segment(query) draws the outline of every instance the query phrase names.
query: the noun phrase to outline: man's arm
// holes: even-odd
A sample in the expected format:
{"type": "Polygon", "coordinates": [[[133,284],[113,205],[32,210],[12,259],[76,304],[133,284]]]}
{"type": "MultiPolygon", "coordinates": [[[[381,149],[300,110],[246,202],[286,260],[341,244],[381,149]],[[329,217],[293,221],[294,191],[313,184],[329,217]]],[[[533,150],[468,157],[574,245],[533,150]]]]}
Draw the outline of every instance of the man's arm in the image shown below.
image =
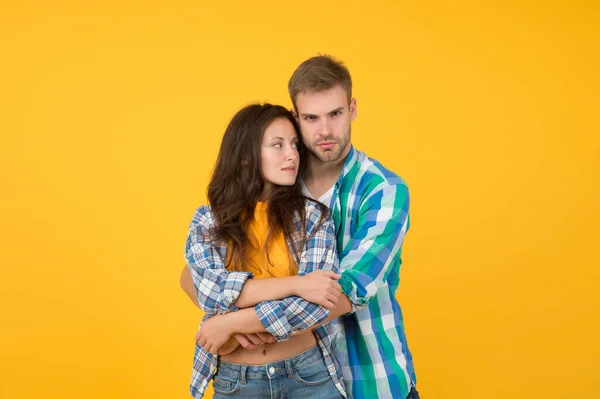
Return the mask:
{"type": "Polygon", "coordinates": [[[386,282],[391,272],[399,279],[400,258],[403,241],[409,226],[409,207],[410,201],[408,188],[402,181],[397,184],[389,185],[375,190],[364,202],[359,211],[356,230],[351,239],[340,255],[340,268],[343,272],[340,281],[343,293],[350,299],[354,311],[358,308],[366,306],[386,282]]]}

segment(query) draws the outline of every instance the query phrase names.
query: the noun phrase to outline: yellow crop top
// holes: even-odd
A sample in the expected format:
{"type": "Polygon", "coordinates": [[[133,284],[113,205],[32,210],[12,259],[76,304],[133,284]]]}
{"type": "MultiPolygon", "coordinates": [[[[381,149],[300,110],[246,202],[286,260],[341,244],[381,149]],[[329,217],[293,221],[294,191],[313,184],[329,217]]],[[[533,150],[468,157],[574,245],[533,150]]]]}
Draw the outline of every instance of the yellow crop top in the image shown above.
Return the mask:
{"type": "Polygon", "coordinates": [[[247,266],[247,270],[253,274],[255,278],[264,278],[283,277],[297,274],[297,266],[293,258],[290,253],[285,237],[282,232],[272,239],[268,248],[269,257],[264,249],[268,233],[267,203],[263,202],[257,202],[254,215],[254,219],[249,226],[251,246],[247,247],[245,251],[245,258],[252,261],[247,266]],[[290,263],[292,266],[292,272],[290,272],[290,263]],[[271,261],[269,265],[268,259],[271,261]]]}

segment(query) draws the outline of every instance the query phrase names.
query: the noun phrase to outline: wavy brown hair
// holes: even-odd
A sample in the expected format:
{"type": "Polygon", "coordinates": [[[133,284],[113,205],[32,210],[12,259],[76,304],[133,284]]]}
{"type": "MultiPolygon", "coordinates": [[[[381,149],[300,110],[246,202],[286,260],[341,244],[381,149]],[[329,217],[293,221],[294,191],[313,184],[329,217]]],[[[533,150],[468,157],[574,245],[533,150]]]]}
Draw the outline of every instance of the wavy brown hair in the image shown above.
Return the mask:
{"type": "MultiPolygon", "coordinates": [[[[268,199],[267,213],[268,217],[267,257],[269,244],[280,232],[292,244],[291,253],[295,261],[299,264],[299,254],[307,238],[305,228],[305,202],[309,199],[303,195],[299,181],[306,166],[306,151],[301,139],[299,126],[291,113],[283,107],[266,103],[249,105],[240,110],[232,119],[227,127],[223,137],[218,157],[208,188],[208,198],[216,223],[211,232],[214,241],[228,245],[228,253],[226,266],[228,270],[245,271],[248,260],[244,255],[244,250],[252,245],[248,235],[255,208],[263,191],[265,183],[261,169],[261,145],[264,132],[273,121],[280,118],[289,120],[295,128],[298,137],[299,165],[298,175],[295,184],[291,186],[275,186],[268,199]],[[295,223],[295,215],[299,216],[301,227],[295,223]]],[[[320,224],[328,213],[328,208],[317,202],[322,212],[320,224]]]]}

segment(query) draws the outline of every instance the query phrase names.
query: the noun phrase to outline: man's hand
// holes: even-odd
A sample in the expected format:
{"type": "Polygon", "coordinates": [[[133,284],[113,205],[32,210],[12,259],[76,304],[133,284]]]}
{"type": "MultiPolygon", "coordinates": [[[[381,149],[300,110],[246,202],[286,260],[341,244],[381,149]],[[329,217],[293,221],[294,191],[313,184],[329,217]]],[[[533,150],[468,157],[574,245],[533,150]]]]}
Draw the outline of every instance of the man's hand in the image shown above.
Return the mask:
{"type": "Polygon", "coordinates": [[[199,345],[203,347],[205,351],[214,355],[218,354],[219,350],[229,339],[233,333],[232,323],[229,321],[228,314],[221,315],[216,315],[211,317],[203,322],[195,337],[199,345]]]}
{"type": "Polygon", "coordinates": [[[297,295],[306,300],[329,309],[334,309],[337,301],[341,292],[341,286],[337,281],[341,276],[332,271],[316,270],[304,276],[298,277],[298,283],[296,289],[297,295]]]}

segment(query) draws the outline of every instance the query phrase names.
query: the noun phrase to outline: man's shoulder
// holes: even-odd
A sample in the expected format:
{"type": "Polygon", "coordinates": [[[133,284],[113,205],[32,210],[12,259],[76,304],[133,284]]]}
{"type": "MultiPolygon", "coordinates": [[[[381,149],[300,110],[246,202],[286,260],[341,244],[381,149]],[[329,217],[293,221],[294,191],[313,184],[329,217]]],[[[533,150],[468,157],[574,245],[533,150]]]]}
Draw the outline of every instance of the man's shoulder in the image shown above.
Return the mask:
{"type": "Polygon", "coordinates": [[[384,189],[391,186],[401,186],[406,187],[406,182],[397,173],[386,167],[382,163],[375,159],[368,156],[363,152],[356,150],[356,161],[350,172],[345,177],[351,182],[353,186],[357,186],[362,188],[361,192],[369,192],[375,190],[384,189]]]}

